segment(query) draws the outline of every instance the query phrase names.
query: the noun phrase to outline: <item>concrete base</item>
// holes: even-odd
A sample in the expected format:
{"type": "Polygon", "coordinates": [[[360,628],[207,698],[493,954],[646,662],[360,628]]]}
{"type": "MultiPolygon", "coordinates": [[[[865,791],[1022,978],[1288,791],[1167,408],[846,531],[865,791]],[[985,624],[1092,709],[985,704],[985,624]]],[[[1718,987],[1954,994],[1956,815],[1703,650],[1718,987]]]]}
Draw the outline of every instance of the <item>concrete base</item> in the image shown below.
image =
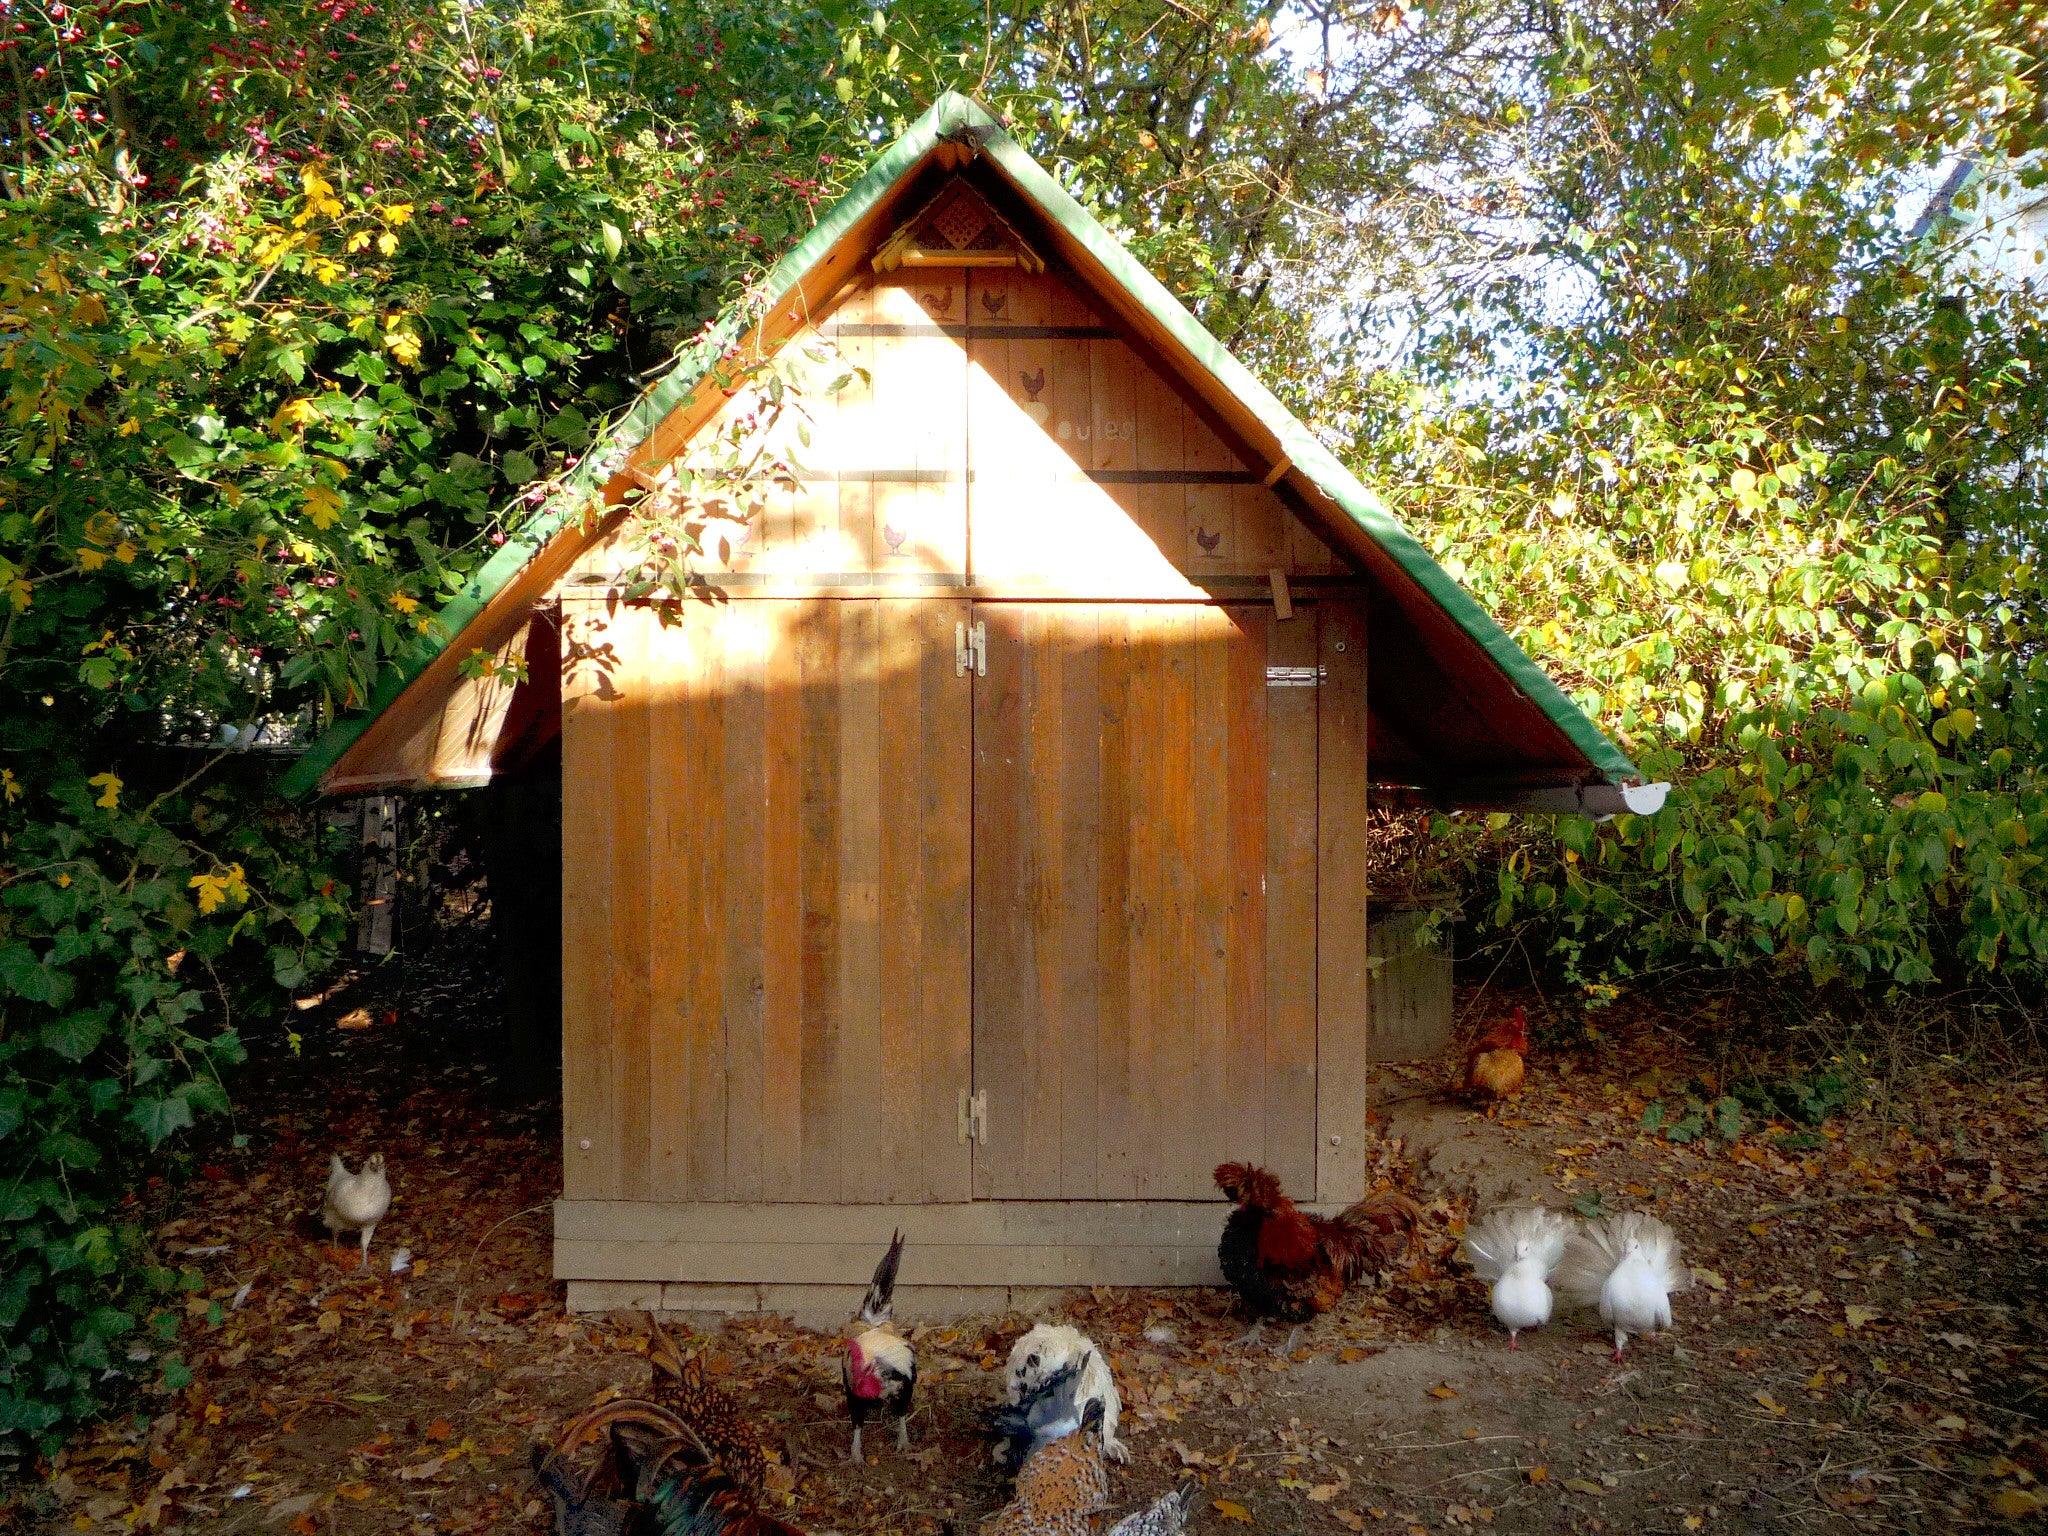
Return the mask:
{"type": "MultiPolygon", "coordinates": [[[[801,1327],[828,1330],[840,1327],[857,1312],[865,1287],[845,1285],[743,1284],[571,1280],[567,1282],[567,1307],[570,1312],[650,1311],[708,1320],[747,1315],[785,1315],[801,1327]]],[[[897,1318],[907,1323],[948,1322],[971,1316],[1052,1316],[1072,1289],[1023,1286],[899,1286],[894,1304],[897,1318]]]]}

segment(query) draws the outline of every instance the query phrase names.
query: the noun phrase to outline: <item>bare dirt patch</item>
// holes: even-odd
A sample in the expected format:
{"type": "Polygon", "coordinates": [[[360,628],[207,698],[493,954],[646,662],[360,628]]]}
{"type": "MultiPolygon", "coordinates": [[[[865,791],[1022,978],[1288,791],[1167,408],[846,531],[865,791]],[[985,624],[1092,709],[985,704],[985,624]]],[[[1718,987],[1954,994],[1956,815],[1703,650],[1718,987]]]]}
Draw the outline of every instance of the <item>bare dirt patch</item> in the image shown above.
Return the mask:
{"type": "MultiPolygon", "coordinates": [[[[2030,1076],[1983,1088],[1931,1087],[1885,1116],[1837,1114],[1819,1127],[1749,1115],[1739,1137],[1670,1141],[1645,1115],[1724,1088],[1664,1033],[1619,1029],[1593,1047],[1536,1058],[1523,1100],[1490,1123],[1433,1095],[1426,1069],[1393,1071],[1375,1087],[1386,1129],[1381,1166],[1399,1175],[1416,1152],[1432,1215],[1424,1254],[1307,1331],[1293,1359],[1233,1347],[1244,1325],[1221,1292],[1078,1292],[1066,1311],[1112,1354],[1134,1463],[1115,1479],[1119,1511],[1196,1477],[1202,1532],[1624,1532],[2039,1529],[2048,1474],[2043,1216],[2048,1084],[2030,1076]],[[1613,1366],[1596,1328],[1566,1319],[1510,1350],[1451,1255],[1474,1189],[1587,1209],[1651,1208],[1680,1230],[1703,1284],[1678,1302],[1678,1329],[1613,1366]]],[[[524,1453],[600,1395],[646,1382],[640,1319],[568,1317],[550,1276],[546,1207],[559,1185],[554,1106],[507,1103],[494,1079],[480,983],[453,957],[437,992],[407,994],[395,1021],[343,1032],[333,1020],[365,1003],[380,1020],[391,1000],[374,975],[301,1020],[303,1051],[260,1037],[237,1112],[248,1145],[201,1148],[195,1176],[157,1220],[159,1250],[189,1274],[190,1387],[140,1391],[130,1411],[84,1433],[8,1500],[6,1518],[39,1532],[458,1533],[544,1530],[524,1453]],[[386,1153],[399,1194],[368,1271],[303,1232],[331,1147],[386,1153]],[[407,1273],[388,1270],[399,1247],[416,1255],[407,1273]]],[[[1009,1339],[1030,1320],[1012,1316],[917,1330],[926,1383],[908,1458],[882,1443],[865,1467],[847,1467],[834,1338],[775,1319],[740,1319],[692,1340],[782,1450],[793,1520],[816,1532],[967,1532],[1004,1497],[980,1429],[1009,1339]]]]}

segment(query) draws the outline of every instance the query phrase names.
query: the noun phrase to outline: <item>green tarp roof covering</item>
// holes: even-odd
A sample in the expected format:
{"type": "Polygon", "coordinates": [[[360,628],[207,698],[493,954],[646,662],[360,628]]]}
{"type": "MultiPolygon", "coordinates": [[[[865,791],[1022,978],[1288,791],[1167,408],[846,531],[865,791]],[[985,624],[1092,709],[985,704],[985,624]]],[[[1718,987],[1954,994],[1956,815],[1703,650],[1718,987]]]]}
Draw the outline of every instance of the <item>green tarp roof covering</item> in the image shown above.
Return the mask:
{"type": "MultiPolygon", "coordinates": [[[[948,140],[972,142],[1040,218],[1081,248],[1133,302],[1275,439],[1290,465],[1369,540],[1361,567],[1378,588],[1371,604],[1372,779],[1411,784],[1439,803],[1621,810],[1609,786],[1640,782],[1636,768],[1432,558],[1386,507],[975,101],[948,92],[877,157],[864,176],[776,266],[763,286],[771,311],[838,242],[948,140]],[[1488,719],[1522,717],[1488,740],[1488,719]],[[1603,788],[1596,798],[1570,791],[1603,788]]],[[[365,712],[334,724],[287,774],[282,788],[292,796],[307,794],[367,728],[556,534],[584,512],[632,451],[689,395],[752,323],[737,307],[724,315],[607,432],[540,513],[508,540],[439,613],[438,637],[385,674],[365,712]]],[[[1340,547],[1360,561],[1359,540],[1339,537],[1340,547]]]]}

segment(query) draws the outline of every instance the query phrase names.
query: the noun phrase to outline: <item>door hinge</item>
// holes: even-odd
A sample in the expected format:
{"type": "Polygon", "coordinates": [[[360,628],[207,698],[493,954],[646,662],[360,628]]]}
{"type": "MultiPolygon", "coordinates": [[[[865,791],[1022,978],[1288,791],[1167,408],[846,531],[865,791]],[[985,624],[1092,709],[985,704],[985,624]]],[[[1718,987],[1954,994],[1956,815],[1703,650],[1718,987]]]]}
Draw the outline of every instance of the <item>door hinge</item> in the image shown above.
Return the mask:
{"type": "Polygon", "coordinates": [[[958,1094],[958,1141],[964,1145],[971,1139],[986,1146],[988,1132],[987,1115],[987,1090],[972,1094],[963,1089],[958,1094]]]}
{"type": "Polygon", "coordinates": [[[979,621],[970,626],[964,623],[956,623],[956,677],[968,675],[970,671],[984,678],[987,674],[987,647],[986,624],[979,621]]]}

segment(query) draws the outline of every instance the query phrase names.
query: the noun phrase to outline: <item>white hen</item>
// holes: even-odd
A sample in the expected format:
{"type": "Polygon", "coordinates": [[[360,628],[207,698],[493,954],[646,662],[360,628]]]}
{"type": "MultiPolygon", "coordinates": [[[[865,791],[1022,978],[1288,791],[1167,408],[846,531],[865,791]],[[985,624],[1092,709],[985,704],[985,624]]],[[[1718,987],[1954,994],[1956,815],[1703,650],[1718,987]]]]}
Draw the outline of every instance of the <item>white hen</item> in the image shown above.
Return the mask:
{"type": "Polygon", "coordinates": [[[1556,1276],[1559,1286],[1580,1303],[1597,1307],[1601,1318],[1613,1327],[1615,1339],[1614,1361],[1621,1362],[1629,1334],[1655,1335],[1673,1324],[1670,1294],[1691,1288],[1691,1271],[1681,1260],[1678,1241],[1671,1228],[1653,1217],[1633,1212],[1590,1223],[1571,1238],[1556,1276]]]}
{"type": "Polygon", "coordinates": [[[1018,1339],[1011,1349],[1005,1372],[1005,1390],[1009,1403],[1016,1406],[1066,1366],[1078,1360],[1082,1365],[1076,1408],[1095,1398],[1104,1402],[1102,1453],[1119,1464],[1128,1461],[1129,1451],[1117,1434],[1121,1408],[1120,1396],[1107,1360],[1091,1338],[1069,1325],[1038,1324],[1018,1339]]]}
{"type": "Polygon", "coordinates": [[[1496,1209],[1469,1229],[1463,1243],[1464,1256],[1480,1279],[1490,1284],[1493,1315],[1509,1330],[1511,1349],[1517,1348],[1520,1330],[1538,1328],[1550,1321],[1554,1305],[1549,1279],[1563,1258],[1573,1225],[1563,1217],[1543,1206],[1496,1209]]]}
{"type": "Polygon", "coordinates": [[[373,1153],[365,1160],[361,1173],[352,1175],[338,1153],[333,1155],[320,1218],[335,1242],[343,1230],[359,1230],[362,1256],[359,1268],[367,1266],[367,1255],[376,1226],[386,1217],[393,1197],[381,1153],[373,1153]]]}

